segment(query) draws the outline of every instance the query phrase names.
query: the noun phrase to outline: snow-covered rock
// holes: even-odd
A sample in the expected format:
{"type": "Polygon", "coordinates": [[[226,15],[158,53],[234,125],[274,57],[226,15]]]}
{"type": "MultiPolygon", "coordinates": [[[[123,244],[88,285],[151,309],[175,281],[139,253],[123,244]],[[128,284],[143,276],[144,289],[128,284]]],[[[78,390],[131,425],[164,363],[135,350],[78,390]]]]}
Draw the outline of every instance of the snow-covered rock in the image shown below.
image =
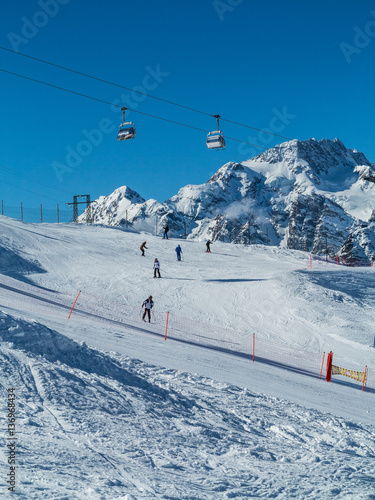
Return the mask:
{"type": "MultiPolygon", "coordinates": [[[[116,189],[111,195],[100,197],[93,207],[93,222],[131,227],[135,230],[161,234],[162,226],[167,222],[174,236],[190,238],[219,240],[225,242],[248,244],[258,243],[276,245],[328,255],[344,254],[349,251],[346,242],[354,238],[357,254],[368,260],[375,259],[375,247],[371,236],[373,225],[364,224],[371,216],[375,201],[374,185],[364,178],[371,173],[372,165],[362,153],[345,147],[341,140],[322,140],[311,139],[304,141],[294,140],[280,144],[247,161],[240,163],[230,162],[224,165],[204,184],[183,186],[175,196],[161,204],[155,200],[146,201],[138,194],[126,186],[116,189]]],[[[85,220],[85,213],[80,220],[85,220]]]]}

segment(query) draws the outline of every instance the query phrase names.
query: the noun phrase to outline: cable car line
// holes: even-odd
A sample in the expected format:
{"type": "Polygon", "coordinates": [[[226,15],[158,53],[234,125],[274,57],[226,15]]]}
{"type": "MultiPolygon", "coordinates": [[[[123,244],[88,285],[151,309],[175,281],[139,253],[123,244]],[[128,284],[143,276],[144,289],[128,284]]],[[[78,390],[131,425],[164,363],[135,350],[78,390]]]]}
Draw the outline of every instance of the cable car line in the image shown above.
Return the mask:
{"type": "Polygon", "coordinates": [[[221,118],[222,120],[227,122],[233,124],[248,128],[254,130],[270,135],[281,138],[289,140],[289,141],[294,139],[288,137],[273,133],[274,132],[269,132],[263,129],[254,128],[254,127],[243,124],[234,121],[228,120],[230,119],[221,118]]]}
{"type": "Polygon", "coordinates": [[[25,179],[27,179],[37,184],[42,185],[51,189],[69,194],[74,195],[74,192],[67,190],[63,188],[54,186],[43,181],[35,177],[32,177],[27,175],[23,173],[21,173],[7,166],[6,166],[2,163],[0,163],[0,170],[6,171],[10,173],[19,177],[20,175],[25,179]]]}
{"type": "MultiPolygon", "coordinates": [[[[52,84],[33,78],[13,72],[0,68],[1,72],[22,78],[31,81],[53,88],[83,97],[115,107],[122,108],[123,106],[114,104],[110,102],[85,94],[52,84]]],[[[131,109],[131,111],[139,114],[157,119],[181,126],[195,130],[207,133],[209,131],[194,126],[185,124],[172,120],[155,115],[143,112],[137,110],[131,109]]],[[[242,143],[266,150],[269,148],[238,139],[226,136],[227,139],[242,143]]]]}
{"type": "Polygon", "coordinates": [[[0,71],[15,76],[28,80],[61,90],[77,95],[84,97],[86,97],[99,102],[112,105],[116,107],[120,107],[120,106],[110,103],[107,101],[80,93],[79,92],[67,89],[45,82],[13,72],[0,68],[0,71]]]}
{"type": "MultiPolygon", "coordinates": [[[[104,100],[75,91],[68,89],[52,84],[16,73],[0,68],[0,71],[6,73],[26,79],[47,86],[70,93],[83,97],[115,107],[122,108],[122,106],[114,104],[104,100]]],[[[202,129],[189,125],[184,124],[168,119],[136,110],[132,109],[133,112],[165,121],[182,126],[200,131],[207,132],[207,130],[202,129]]]]}
{"type": "Polygon", "coordinates": [[[4,183],[12,187],[35,195],[49,200],[52,201],[56,202],[56,199],[54,199],[42,194],[34,192],[34,191],[21,187],[9,182],[2,179],[2,183],[4,183]]]}
{"type": "MultiPolygon", "coordinates": [[[[0,71],[18,77],[60,90],[76,95],[83,97],[112,106],[122,108],[122,105],[117,105],[101,99],[97,98],[75,91],[61,87],[29,77],[0,68],[0,71]]],[[[132,109],[133,112],[149,117],[157,119],[188,128],[199,131],[207,133],[208,131],[197,127],[181,123],[176,121],[161,117],[136,110],[132,109]]],[[[225,136],[227,139],[249,145],[266,150],[270,148],[231,137],[225,136]]],[[[346,169],[335,166],[329,167],[344,171],[348,173],[354,173],[346,169]]],[[[208,115],[216,118],[220,115],[208,115]]]]}
{"type": "MultiPolygon", "coordinates": [[[[11,49],[1,46],[0,49],[24,57],[73,73],[104,83],[120,88],[139,94],[149,97],[153,99],[191,111],[205,115],[205,116],[216,117],[216,115],[212,115],[206,112],[187,106],[165,99],[151,95],[147,93],[137,90],[94,76],[53,63],[45,60],[21,53],[11,49]]],[[[222,120],[236,125],[244,127],[273,136],[283,138],[289,140],[293,140],[291,138],[261,129],[220,117],[222,120]]]]}
{"type": "Polygon", "coordinates": [[[212,116],[211,114],[183,105],[175,103],[166,99],[160,98],[141,91],[136,90],[104,79],[97,77],[75,70],[38,58],[28,55],[20,53],[5,47],[0,46],[0,49],[6,51],[43,63],[67,71],[95,80],[120,88],[146,96],[157,100],[186,109],[192,111],[203,114],[207,116],[212,116]]]}

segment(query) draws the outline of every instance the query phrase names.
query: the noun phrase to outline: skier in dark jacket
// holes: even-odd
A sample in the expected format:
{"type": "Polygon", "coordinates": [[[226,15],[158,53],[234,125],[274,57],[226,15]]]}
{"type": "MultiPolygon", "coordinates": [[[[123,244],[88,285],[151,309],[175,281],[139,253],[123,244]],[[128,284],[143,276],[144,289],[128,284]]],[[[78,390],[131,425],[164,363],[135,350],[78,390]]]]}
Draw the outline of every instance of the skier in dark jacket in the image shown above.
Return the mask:
{"type": "Polygon", "coordinates": [[[143,321],[147,321],[145,319],[147,313],[149,324],[151,321],[151,310],[154,304],[152,295],[151,297],[150,295],[149,298],[144,301],[142,305],[143,309],[144,307],[144,312],[142,317],[143,321]]]}
{"type": "Polygon", "coordinates": [[[206,252],[211,252],[210,247],[211,241],[209,240],[207,240],[206,245],[206,252]]]}
{"type": "Polygon", "coordinates": [[[144,250],[147,249],[146,244],[147,242],[145,241],[141,244],[140,249],[142,253],[142,256],[145,256],[144,250]]]}
{"type": "Polygon", "coordinates": [[[166,223],[165,226],[163,228],[164,232],[163,235],[163,239],[168,239],[168,235],[169,227],[166,223]]]}
{"type": "Polygon", "coordinates": [[[181,261],[181,256],[182,250],[180,245],[178,245],[175,250],[177,255],[177,260],[180,261],[181,261]]]}

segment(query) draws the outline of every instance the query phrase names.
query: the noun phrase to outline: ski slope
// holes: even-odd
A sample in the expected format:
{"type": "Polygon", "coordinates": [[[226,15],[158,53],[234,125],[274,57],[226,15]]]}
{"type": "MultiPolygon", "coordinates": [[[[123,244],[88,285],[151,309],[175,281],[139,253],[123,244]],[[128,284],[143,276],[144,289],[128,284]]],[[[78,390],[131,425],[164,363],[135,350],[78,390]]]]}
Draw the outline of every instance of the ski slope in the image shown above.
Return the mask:
{"type": "MultiPolygon", "coordinates": [[[[7,429],[7,388],[16,389],[16,491],[20,499],[130,499],[321,498],[369,499],[375,496],[374,391],[361,391],[361,383],[337,375],[330,383],[236,355],[169,339],[152,333],[167,311],[207,329],[207,335],[225,328],[232,337],[251,340],[253,333],[273,344],[312,353],[334,351],[334,363],[356,371],[369,367],[369,386],[375,386],[375,359],[373,318],[375,281],[373,268],[345,268],[321,262],[310,268],[307,254],[273,247],[212,244],[212,254],[205,253],[205,242],[161,238],[102,226],[27,224],[0,217],[0,380],[2,391],[1,428],[7,429]],[[156,302],[150,331],[141,320],[140,305],[151,294],[156,302]],[[137,325],[127,326],[121,311],[136,311],[137,325]],[[161,263],[161,279],[153,279],[153,262],[156,256],[161,263]],[[183,262],[177,262],[174,249],[181,243],[183,262]],[[146,257],[140,256],[139,245],[147,240],[146,257]],[[82,291],[69,320],[68,315],[78,292],[82,291]]],[[[5,443],[1,449],[1,497],[7,497],[8,450],[5,443]]]]}

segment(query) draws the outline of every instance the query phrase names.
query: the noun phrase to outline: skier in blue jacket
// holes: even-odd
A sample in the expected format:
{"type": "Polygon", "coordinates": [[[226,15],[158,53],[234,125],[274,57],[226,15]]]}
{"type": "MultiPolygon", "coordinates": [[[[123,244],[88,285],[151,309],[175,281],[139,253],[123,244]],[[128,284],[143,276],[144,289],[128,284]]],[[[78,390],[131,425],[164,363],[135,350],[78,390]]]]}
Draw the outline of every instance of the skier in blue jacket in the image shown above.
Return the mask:
{"type": "Polygon", "coordinates": [[[177,260],[180,261],[181,261],[181,256],[182,250],[180,245],[178,245],[175,250],[177,255],[177,260]]]}

